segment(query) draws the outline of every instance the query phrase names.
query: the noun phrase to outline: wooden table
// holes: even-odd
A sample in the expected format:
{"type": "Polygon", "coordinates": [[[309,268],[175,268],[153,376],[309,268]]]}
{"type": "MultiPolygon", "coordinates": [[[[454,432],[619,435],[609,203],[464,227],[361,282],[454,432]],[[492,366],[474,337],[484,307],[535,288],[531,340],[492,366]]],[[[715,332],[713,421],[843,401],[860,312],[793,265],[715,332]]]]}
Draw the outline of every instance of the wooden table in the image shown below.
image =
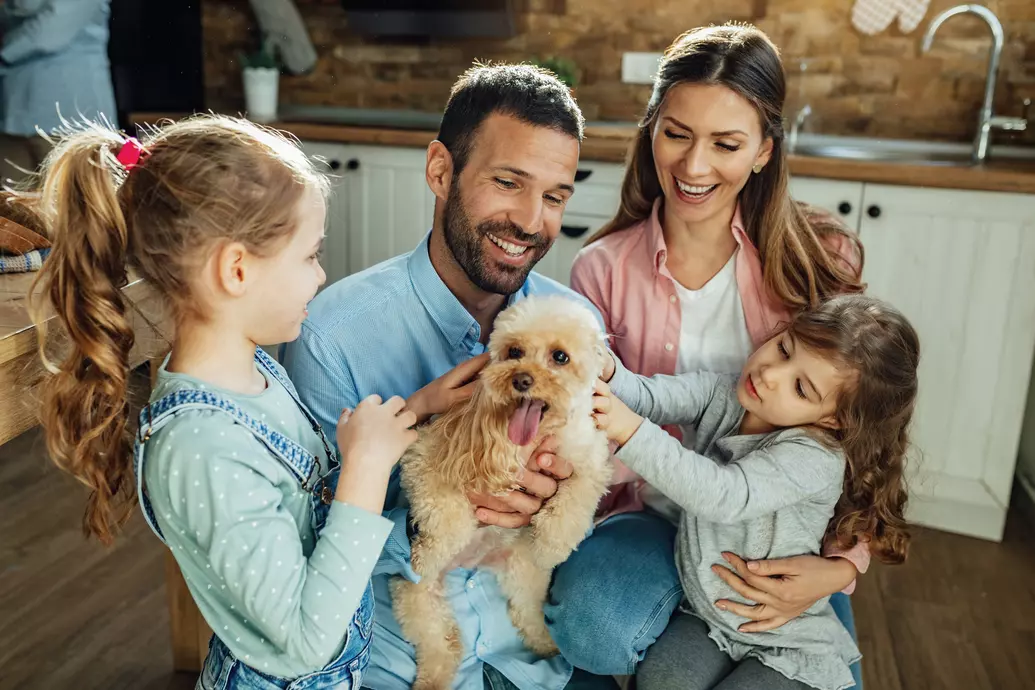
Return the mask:
{"type": "MultiPolygon", "coordinates": [[[[38,424],[36,405],[37,399],[36,388],[43,372],[38,354],[37,329],[27,313],[25,298],[36,273],[0,275],[0,446],[38,424]]],[[[199,671],[206,654],[211,631],[198,612],[172,555],[166,551],[166,576],[175,669],[186,671],[199,671]]],[[[143,281],[133,278],[123,291],[136,308],[129,310],[130,321],[136,335],[136,341],[129,358],[133,368],[149,361],[153,362],[152,373],[156,371],[168,348],[167,341],[148,324],[153,322],[164,335],[172,332],[160,300],[143,281]]]]}

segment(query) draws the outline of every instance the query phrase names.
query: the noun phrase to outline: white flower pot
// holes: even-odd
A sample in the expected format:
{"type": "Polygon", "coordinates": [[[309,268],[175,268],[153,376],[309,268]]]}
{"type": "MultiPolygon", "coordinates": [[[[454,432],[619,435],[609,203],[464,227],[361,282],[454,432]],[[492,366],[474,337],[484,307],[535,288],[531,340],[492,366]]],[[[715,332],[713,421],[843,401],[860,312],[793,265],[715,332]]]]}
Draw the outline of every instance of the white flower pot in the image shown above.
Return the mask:
{"type": "Polygon", "coordinates": [[[272,68],[258,68],[248,67],[243,69],[243,80],[247,114],[249,118],[256,122],[265,123],[274,121],[277,116],[279,70],[272,68]]]}

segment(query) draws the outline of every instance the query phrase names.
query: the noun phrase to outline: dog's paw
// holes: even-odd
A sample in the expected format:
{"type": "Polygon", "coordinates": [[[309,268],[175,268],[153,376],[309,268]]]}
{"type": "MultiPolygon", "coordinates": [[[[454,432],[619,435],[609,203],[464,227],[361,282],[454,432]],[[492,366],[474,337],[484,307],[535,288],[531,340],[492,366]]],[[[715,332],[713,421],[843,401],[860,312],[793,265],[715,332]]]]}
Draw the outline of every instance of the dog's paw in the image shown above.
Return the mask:
{"type": "Polygon", "coordinates": [[[435,655],[418,661],[416,678],[412,687],[415,690],[450,690],[458,664],[458,660],[451,659],[450,654],[446,653],[441,656],[435,655]]]}
{"type": "Polygon", "coordinates": [[[541,569],[550,570],[567,560],[576,545],[570,544],[568,539],[559,539],[557,534],[541,533],[532,541],[531,552],[534,561],[541,569]]]}
{"type": "Polygon", "coordinates": [[[412,686],[412,690],[450,690],[450,683],[447,679],[427,677],[418,674],[412,686]]]}
{"type": "Polygon", "coordinates": [[[544,626],[543,628],[532,633],[531,631],[525,631],[523,635],[526,646],[537,655],[544,658],[555,656],[559,654],[559,650],[544,626]]]}

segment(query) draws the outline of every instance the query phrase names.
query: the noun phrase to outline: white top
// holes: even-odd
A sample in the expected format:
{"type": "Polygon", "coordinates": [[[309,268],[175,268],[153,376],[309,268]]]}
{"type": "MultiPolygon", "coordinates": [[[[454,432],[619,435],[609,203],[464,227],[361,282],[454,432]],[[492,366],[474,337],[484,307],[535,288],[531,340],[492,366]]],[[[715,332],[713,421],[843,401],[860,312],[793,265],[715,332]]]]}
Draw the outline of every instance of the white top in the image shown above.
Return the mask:
{"type": "MultiPolygon", "coordinates": [[[[742,302],[736,279],[735,265],[738,248],[716,275],[698,290],[691,290],[674,281],[681,308],[681,329],[675,374],[702,371],[725,374],[739,374],[753,349],[744,314],[742,302]]],[[[674,522],[678,521],[681,509],[654,487],[646,485],[641,490],[641,497],[646,505],[674,522]]],[[[692,426],[681,426],[684,447],[693,450],[695,441],[695,432],[692,426]]]]}

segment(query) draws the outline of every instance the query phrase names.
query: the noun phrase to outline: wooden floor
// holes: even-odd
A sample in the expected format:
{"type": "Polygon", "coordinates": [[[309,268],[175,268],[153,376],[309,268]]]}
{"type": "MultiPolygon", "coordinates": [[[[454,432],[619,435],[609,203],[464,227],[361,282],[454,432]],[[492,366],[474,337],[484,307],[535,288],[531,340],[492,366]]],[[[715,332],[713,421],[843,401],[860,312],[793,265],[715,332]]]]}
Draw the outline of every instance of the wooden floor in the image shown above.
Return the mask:
{"type": "MultiPolygon", "coordinates": [[[[163,578],[162,547],[137,514],[116,546],[108,551],[96,543],[83,541],[79,528],[84,490],[45,462],[40,436],[32,431],[0,448],[0,690],[185,690],[193,687],[193,677],[172,674],[163,578]]],[[[1004,543],[997,544],[931,531],[920,531],[908,565],[896,568],[877,567],[863,578],[854,600],[867,690],[1035,690],[1035,536],[1018,514],[1011,514],[1004,543]]]]}

